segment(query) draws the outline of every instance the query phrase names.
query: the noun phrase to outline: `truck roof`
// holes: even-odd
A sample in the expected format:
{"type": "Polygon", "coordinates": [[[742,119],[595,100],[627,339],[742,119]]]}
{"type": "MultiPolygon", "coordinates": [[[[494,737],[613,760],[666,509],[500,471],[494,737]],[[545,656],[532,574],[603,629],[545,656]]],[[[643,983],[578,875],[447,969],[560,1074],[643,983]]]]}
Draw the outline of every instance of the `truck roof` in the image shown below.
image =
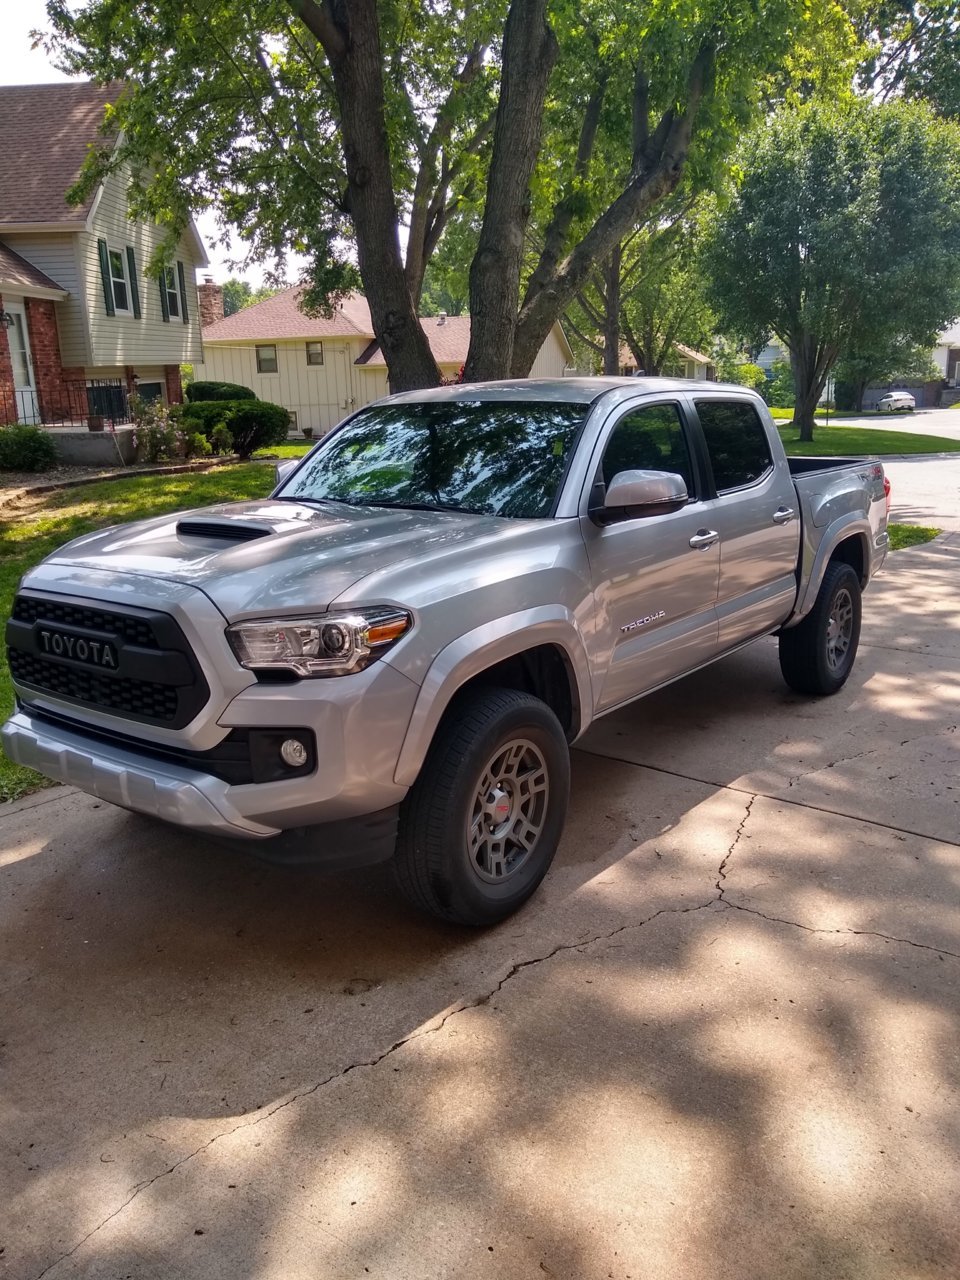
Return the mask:
{"type": "Polygon", "coordinates": [[[594,377],[570,377],[543,379],[515,379],[474,383],[463,383],[399,393],[389,398],[391,402],[423,402],[471,400],[522,400],[576,404],[590,404],[605,394],[619,392],[622,396],[673,391],[719,390],[750,394],[747,388],[739,385],[677,378],[598,376],[594,377]]]}

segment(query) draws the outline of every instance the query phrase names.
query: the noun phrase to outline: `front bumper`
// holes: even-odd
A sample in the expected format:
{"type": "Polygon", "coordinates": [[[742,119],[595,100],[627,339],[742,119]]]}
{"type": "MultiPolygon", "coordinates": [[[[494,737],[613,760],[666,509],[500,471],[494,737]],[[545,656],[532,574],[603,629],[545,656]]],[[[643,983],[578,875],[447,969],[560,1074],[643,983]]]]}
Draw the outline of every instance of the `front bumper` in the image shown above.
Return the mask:
{"type": "Polygon", "coordinates": [[[394,850],[399,804],[372,812],[286,830],[256,819],[248,813],[252,798],[258,797],[258,807],[277,803],[276,791],[296,784],[286,783],[232,786],[220,779],[176,763],[149,758],[123,746],[96,741],[58,725],[53,726],[19,708],[0,730],[3,750],[15,762],[116,805],[213,837],[243,840],[260,857],[280,863],[337,867],[366,865],[388,859],[394,850]]]}

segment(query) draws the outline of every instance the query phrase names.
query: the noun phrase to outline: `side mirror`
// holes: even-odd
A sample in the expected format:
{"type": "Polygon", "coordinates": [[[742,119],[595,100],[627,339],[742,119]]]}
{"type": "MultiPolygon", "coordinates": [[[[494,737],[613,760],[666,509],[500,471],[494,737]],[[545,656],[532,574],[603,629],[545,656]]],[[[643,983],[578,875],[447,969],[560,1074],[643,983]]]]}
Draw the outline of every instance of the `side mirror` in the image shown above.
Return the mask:
{"type": "Polygon", "coordinates": [[[605,525],[625,520],[665,514],[678,510],[688,502],[688,494],[684,478],[675,473],[650,470],[630,470],[617,473],[606,487],[602,502],[590,506],[589,515],[596,524],[605,525]]]}
{"type": "Polygon", "coordinates": [[[277,463],[275,467],[275,479],[276,487],[280,485],[294,469],[298,464],[301,459],[287,459],[277,463]]]}

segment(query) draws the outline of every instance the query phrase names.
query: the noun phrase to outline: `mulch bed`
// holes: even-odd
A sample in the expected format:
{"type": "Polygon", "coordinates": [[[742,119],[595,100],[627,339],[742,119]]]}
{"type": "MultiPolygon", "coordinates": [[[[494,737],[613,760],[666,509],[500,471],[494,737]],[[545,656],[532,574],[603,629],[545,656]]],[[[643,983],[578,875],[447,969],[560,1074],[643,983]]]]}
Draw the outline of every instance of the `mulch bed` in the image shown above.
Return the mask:
{"type": "Polygon", "coordinates": [[[116,480],[138,475],[160,475],[206,470],[239,461],[234,454],[213,459],[207,458],[189,462],[166,464],[136,463],[124,467],[100,468],[76,465],[60,465],[41,472],[29,473],[5,471],[0,473],[0,512],[9,511],[26,501],[55,490],[83,486],[107,480],[116,480]]]}

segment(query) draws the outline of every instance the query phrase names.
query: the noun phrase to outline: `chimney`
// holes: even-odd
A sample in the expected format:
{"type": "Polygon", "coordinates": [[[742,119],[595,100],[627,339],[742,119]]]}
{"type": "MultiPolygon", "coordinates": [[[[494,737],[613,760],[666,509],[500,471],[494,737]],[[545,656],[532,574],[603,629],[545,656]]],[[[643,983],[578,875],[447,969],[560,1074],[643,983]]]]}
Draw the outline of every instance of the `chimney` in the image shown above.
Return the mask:
{"type": "Polygon", "coordinates": [[[214,283],[212,276],[203,276],[203,281],[198,287],[200,321],[201,327],[205,328],[224,318],[223,292],[222,287],[214,283]]]}
{"type": "Polygon", "coordinates": [[[447,317],[447,313],[445,311],[441,311],[438,316],[437,323],[438,327],[444,325],[446,321],[447,317]]]}

